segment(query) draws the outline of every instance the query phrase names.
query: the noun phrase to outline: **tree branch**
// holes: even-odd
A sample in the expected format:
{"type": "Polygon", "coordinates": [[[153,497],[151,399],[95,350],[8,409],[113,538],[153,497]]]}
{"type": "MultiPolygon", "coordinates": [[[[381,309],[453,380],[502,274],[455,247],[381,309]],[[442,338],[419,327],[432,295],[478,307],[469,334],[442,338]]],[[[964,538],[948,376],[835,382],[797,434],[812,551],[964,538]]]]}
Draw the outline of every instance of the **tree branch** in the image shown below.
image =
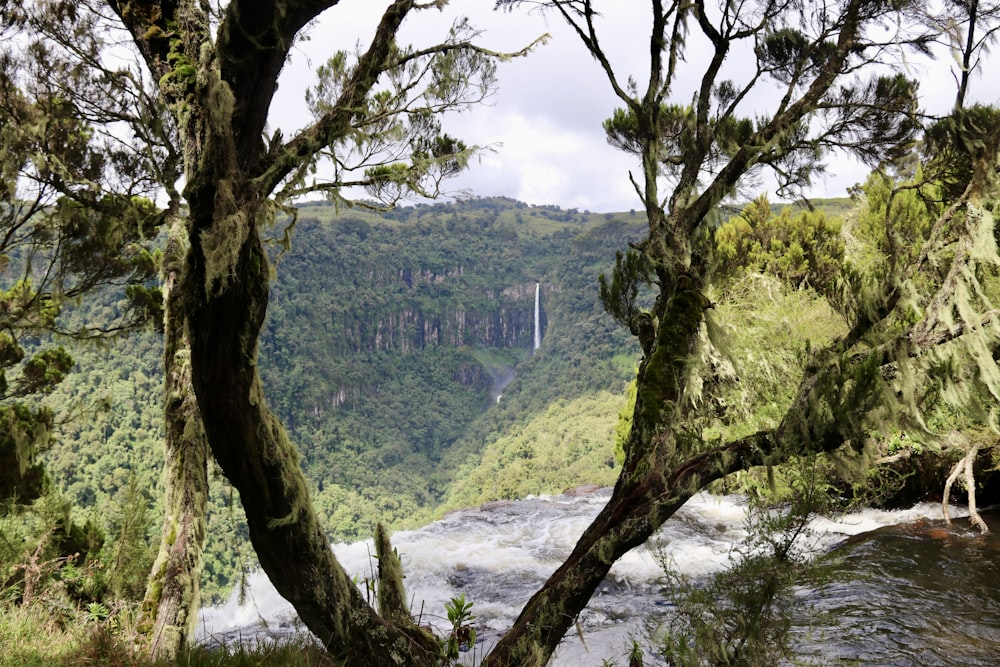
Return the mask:
{"type": "Polygon", "coordinates": [[[386,60],[394,43],[396,33],[403,20],[413,7],[413,0],[396,0],[386,10],[381,18],[374,37],[365,53],[361,55],[347,84],[330,110],[316,123],[300,132],[284,146],[274,153],[257,178],[255,184],[260,192],[271,193],[285,177],[320,151],[348,133],[352,115],[361,108],[363,101],[374,86],[379,76],[385,69],[386,60]]]}

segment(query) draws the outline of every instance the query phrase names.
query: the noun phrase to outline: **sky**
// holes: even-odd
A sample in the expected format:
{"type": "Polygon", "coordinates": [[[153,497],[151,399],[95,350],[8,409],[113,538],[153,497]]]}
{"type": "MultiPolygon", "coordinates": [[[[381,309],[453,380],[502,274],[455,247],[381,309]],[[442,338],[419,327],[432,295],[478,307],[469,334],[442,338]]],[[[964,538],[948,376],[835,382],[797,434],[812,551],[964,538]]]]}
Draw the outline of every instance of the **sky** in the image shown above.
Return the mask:
{"type": "MultiPolygon", "coordinates": [[[[520,9],[510,13],[493,11],[493,0],[452,0],[446,9],[418,12],[403,25],[400,43],[426,44],[440,40],[457,16],[467,16],[484,31],[479,41],[488,48],[515,52],[547,32],[552,38],[528,56],[499,65],[499,91],[485,104],[446,118],[445,130],[471,144],[494,147],[477,158],[463,175],[448,182],[449,191],[467,191],[477,196],[507,196],[536,206],[549,204],[597,212],[611,212],[642,208],[629,179],[629,170],[639,171],[636,159],[607,145],[601,124],[620,104],[601,69],[559,16],[520,9]]],[[[366,44],[386,3],[369,0],[343,0],[311,26],[307,39],[296,44],[280,81],[271,116],[271,126],[281,127],[286,136],[310,121],[303,100],[304,90],[314,79],[312,72],[336,49],[352,49],[359,38],[366,44]]],[[[616,0],[601,23],[603,45],[617,70],[644,82],[648,60],[649,3],[644,0],[616,0]]],[[[954,98],[954,85],[947,61],[928,64],[912,60],[899,65],[921,82],[920,90],[928,106],[950,106],[954,98]]],[[[808,195],[816,197],[846,197],[848,187],[865,179],[868,168],[842,156],[830,161],[827,174],[819,178],[808,195]]],[[[972,84],[978,100],[1000,105],[1000,80],[979,78],[972,84]]],[[[672,100],[679,103],[690,101],[691,88],[682,77],[675,89],[688,98],[672,100]]],[[[739,72],[738,53],[727,65],[739,72]]]]}

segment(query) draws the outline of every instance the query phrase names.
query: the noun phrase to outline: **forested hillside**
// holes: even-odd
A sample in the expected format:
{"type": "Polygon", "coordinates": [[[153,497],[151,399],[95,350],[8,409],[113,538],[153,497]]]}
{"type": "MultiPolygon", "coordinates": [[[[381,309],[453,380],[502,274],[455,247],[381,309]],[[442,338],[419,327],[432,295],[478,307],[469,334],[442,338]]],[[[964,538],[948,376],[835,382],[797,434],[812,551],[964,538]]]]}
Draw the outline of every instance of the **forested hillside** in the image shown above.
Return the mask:
{"type": "MultiPolygon", "coordinates": [[[[519,466],[493,464],[497,474],[484,481],[481,472],[464,481],[456,497],[470,502],[558,491],[583,483],[613,481],[612,427],[634,369],[636,351],[625,332],[601,310],[596,277],[608,269],[615,250],[642,231],[634,213],[596,214],[528,205],[508,199],[475,199],[463,202],[401,208],[386,214],[314,204],[301,206],[290,248],[274,243],[275,286],[260,354],[268,398],[297,443],[325,525],[333,540],[369,537],[377,517],[399,527],[431,520],[461,472],[472,470],[492,442],[508,447],[526,433],[540,432],[538,456],[517,443],[519,466]],[[542,343],[533,351],[535,283],[540,285],[542,343]]],[[[144,332],[106,346],[73,348],[78,367],[49,400],[59,414],[58,442],[46,456],[48,469],[69,498],[81,507],[115,511],[118,493],[134,478],[150,503],[159,503],[162,450],[162,344],[157,333],[144,332]]],[[[206,570],[209,589],[228,583],[232,566],[250,551],[241,546],[241,518],[224,478],[216,472],[206,570]]]]}
{"type": "MultiPolygon", "coordinates": [[[[594,214],[491,198],[402,208],[386,213],[314,203],[300,207],[290,247],[273,240],[274,288],[259,361],[269,399],[298,446],[319,513],[331,539],[352,540],[370,537],[376,519],[398,528],[429,522],[446,509],[538,493],[555,493],[584,483],[612,484],[617,470],[614,454],[615,430],[638,355],[633,339],[604,312],[598,295],[598,276],[609,269],[615,252],[642,231],[635,213],[594,214]],[[542,345],[533,351],[535,283],[539,283],[542,345]]],[[[121,493],[133,480],[151,507],[160,503],[162,452],[162,341],[150,330],[107,345],[74,347],[77,368],[48,401],[57,413],[57,444],[44,457],[51,475],[76,505],[97,514],[122,515],[121,493]]],[[[838,319],[812,289],[790,292],[757,276],[717,305],[720,319],[729,323],[729,353],[756,392],[730,391],[724,368],[716,379],[723,411],[710,428],[730,436],[773,423],[792,388],[785,380],[807,339],[817,345],[839,331],[838,319]],[[758,354],[761,339],[769,340],[766,356],[758,354]]],[[[204,577],[209,595],[221,593],[252,560],[234,493],[216,469],[204,577]]],[[[804,279],[787,276],[787,245],[757,247],[743,259],[726,259],[748,253],[730,236],[745,223],[736,215],[719,236],[721,261],[775,275],[793,286],[804,279]]],[[[813,286],[822,285],[814,271],[830,261],[813,255],[826,247],[820,237],[800,237],[813,286]]],[[[841,214],[853,221],[850,199],[817,202],[839,229],[841,214]]],[[[912,481],[915,496],[940,483],[937,468],[912,481]]],[[[774,225],[809,219],[777,205],[774,225]]],[[[777,227],[768,233],[787,239],[789,234],[777,227]]],[[[148,529],[152,538],[159,519],[151,518],[148,529]]]]}
{"type": "MultiPolygon", "coordinates": [[[[402,208],[387,215],[316,205],[301,207],[291,250],[276,257],[277,277],[261,352],[261,366],[270,400],[302,451],[308,476],[318,482],[318,502],[332,532],[344,538],[369,535],[373,515],[422,520],[443,498],[459,464],[477,454],[486,441],[541,412],[557,399],[571,399],[602,390],[621,391],[634,365],[625,335],[602,312],[597,295],[597,276],[608,267],[614,249],[639,233],[638,220],[630,215],[595,215],[549,207],[532,207],[507,199],[477,199],[458,203],[402,208]],[[535,283],[540,284],[542,345],[532,354],[535,283]]],[[[549,492],[588,480],[568,475],[560,486],[534,490],[549,492]]]]}

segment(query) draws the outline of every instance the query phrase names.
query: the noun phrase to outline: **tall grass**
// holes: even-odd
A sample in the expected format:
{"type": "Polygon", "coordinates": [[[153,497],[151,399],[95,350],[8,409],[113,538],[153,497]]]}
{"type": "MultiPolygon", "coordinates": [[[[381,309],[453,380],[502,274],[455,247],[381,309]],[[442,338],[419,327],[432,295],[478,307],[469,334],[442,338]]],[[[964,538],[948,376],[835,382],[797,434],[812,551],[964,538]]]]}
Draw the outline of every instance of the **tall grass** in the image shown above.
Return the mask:
{"type": "Polygon", "coordinates": [[[134,616],[130,610],[120,610],[100,622],[81,612],[60,613],[45,604],[5,605],[0,608],[0,667],[337,667],[337,663],[320,647],[308,637],[279,643],[268,641],[249,641],[226,647],[194,647],[178,658],[175,663],[153,662],[146,655],[143,642],[135,632],[132,623],[134,616]]]}

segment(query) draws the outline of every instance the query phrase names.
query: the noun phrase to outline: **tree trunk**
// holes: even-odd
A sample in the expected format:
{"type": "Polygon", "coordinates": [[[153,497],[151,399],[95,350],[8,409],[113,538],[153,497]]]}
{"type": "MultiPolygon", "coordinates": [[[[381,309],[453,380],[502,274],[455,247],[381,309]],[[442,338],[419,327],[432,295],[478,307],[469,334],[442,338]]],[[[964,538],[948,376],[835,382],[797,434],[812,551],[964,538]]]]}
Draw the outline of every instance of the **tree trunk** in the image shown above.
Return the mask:
{"type": "Polygon", "coordinates": [[[192,215],[209,217],[196,218],[196,230],[215,225],[242,239],[229,278],[216,280],[219,256],[209,256],[204,246],[205,236],[194,233],[188,266],[192,280],[186,281],[193,382],[208,439],[217,462],[240,495],[247,519],[251,541],[261,566],[279,593],[292,604],[307,627],[323,642],[336,659],[352,664],[395,665],[432,665],[437,658],[438,645],[423,632],[389,623],[374,611],[337,561],[315,514],[297,452],[277,418],[267,409],[257,369],[257,343],[268,301],[269,267],[257,231],[265,214],[251,197],[237,198],[243,208],[238,212],[215,209],[216,197],[210,196],[207,210],[198,206],[204,200],[192,195],[192,215]],[[244,225],[238,229],[226,228],[226,220],[244,225]]]}
{"type": "Polygon", "coordinates": [[[150,632],[150,657],[172,663],[186,648],[196,619],[199,602],[199,583],[205,539],[208,489],[207,466],[207,444],[190,378],[190,352],[184,332],[184,320],[178,304],[180,291],[177,286],[186,248],[184,221],[178,217],[172,222],[164,260],[165,329],[164,333],[165,399],[165,514],[159,551],[150,576],[139,624],[140,630],[150,632]]]}
{"type": "Polygon", "coordinates": [[[672,296],[662,294],[652,313],[657,326],[654,339],[638,370],[636,402],[625,461],[611,499],[583,535],[569,557],[527,604],[510,631],[498,643],[483,664],[491,666],[543,666],[616,561],[629,550],[641,545],[702,486],[720,475],[704,465],[675,466],[689,454],[679,442],[672,425],[681,423],[684,414],[683,397],[687,382],[686,366],[697,344],[707,302],[701,294],[699,281],[690,275],[686,281],[677,281],[672,296]]]}
{"type": "Polygon", "coordinates": [[[272,156],[261,139],[277,77],[299,29],[334,2],[285,1],[262,3],[232,2],[225,7],[215,35],[206,4],[190,1],[110,3],[129,29],[177,121],[183,148],[189,244],[183,275],[176,287],[190,345],[191,379],[211,453],[239,494],[246,514],[250,538],[261,565],[278,592],[293,605],[301,619],[337,659],[353,664],[394,665],[431,665],[437,661],[438,645],[420,630],[384,621],[369,605],[338,562],[315,515],[297,453],[278,419],[268,410],[257,369],[257,345],[268,302],[270,268],[258,232],[274,220],[275,203],[268,201],[272,189],[314,152],[351,131],[350,119],[375,84],[394,44],[396,30],[415,3],[411,0],[394,0],[385,11],[373,41],[343,91],[334,114],[298,136],[294,147],[272,156]]]}
{"type": "MultiPolygon", "coordinates": [[[[857,420],[844,415],[859,405],[857,394],[840,388],[859,379],[855,365],[843,367],[837,346],[827,354],[816,354],[811,371],[802,377],[796,397],[779,426],[704,452],[700,438],[689,444],[672,426],[683,423],[686,374],[675,372],[684,368],[695,346],[705,304],[689,287],[669,299],[660,317],[656,344],[640,365],[636,401],[625,464],[609,502],[589,526],[566,561],[528,602],[510,631],[504,635],[482,664],[486,667],[545,666],[564,635],[619,557],[645,542],[697,492],[724,476],[759,465],[781,463],[794,453],[833,451],[856,434],[857,420]]],[[[864,367],[868,358],[859,359],[856,367],[864,367]]]]}

